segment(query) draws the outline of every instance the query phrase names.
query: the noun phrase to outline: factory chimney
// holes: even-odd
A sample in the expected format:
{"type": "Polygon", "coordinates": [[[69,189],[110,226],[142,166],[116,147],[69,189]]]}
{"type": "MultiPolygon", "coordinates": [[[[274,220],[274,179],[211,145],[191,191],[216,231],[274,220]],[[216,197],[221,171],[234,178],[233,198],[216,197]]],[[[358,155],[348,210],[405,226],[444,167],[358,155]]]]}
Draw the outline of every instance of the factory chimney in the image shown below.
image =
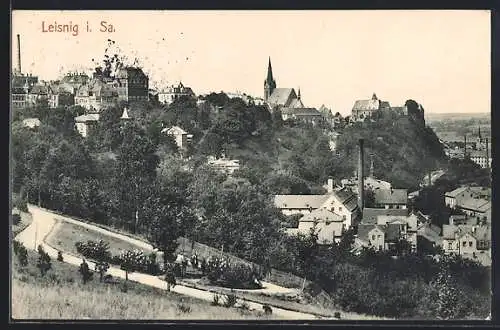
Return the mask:
{"type": "Polygon", "coordinates": [[[364,202],[364,160],[363,139],[359,139],[359,151],[358,172],[358,203],[359,209],[361,213],[363,212],[364,202]]]}
{"type": "Polygon", "coordinates": [[[464,159],[468,158],[467,157],[467,139],[465,134],[464,136],[464,159]]]}
{"type": "Polygon", "coordinates": [[[488,142],[488,138],[485,139],[486,153],[486,168],[489,168],[490,167],[489,160],[489,153],[488,146],[489,148],[488,142]]]}
{"type": "Polygon", "coordinates": [[[21,58],[20,41],[20,36],[21,35],[17,34],[17,47],[18,67],[18,73],[21,74],[21,58]]]}

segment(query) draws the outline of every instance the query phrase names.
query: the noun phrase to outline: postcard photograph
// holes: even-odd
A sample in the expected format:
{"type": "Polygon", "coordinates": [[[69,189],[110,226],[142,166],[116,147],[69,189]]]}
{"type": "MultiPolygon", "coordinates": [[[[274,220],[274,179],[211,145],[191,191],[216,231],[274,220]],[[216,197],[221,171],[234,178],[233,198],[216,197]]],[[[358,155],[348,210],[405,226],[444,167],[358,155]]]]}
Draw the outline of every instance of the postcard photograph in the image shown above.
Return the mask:
{"type": "Polygon", "coordinates": [[[12,14],[10,96],[10,194],[11,198],[10,267],[11,321],[36,320],[243,320],[247,321],[328,320],[333,323],[356,320],[490,320],[492,299],[491,60],[490,10],[346,10],[288,11],[270,10],[38,11],[14,10],[12,14]]]}

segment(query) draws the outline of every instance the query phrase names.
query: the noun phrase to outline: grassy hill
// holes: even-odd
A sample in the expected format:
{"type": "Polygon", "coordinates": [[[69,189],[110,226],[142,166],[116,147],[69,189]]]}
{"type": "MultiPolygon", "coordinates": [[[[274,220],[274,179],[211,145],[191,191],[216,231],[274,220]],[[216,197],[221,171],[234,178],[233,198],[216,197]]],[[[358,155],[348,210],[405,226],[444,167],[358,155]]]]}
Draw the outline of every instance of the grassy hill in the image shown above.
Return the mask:
{"type": "Polygon", "coordinates": [[[115,283],[100,283],[98,277],[86,284],[82,283],[77,267],[54,260],[52,260],[52,268],[43,278],[39,273],[36,265],[38,254],[28,251],[29,265],[23,269],[17,264],[17,259],[13,255],[12,281],[11,285],[12,291],[12,319],[84,319],[154,319],[158,320],[177,319],[204,319],[213,320],[232,319],[236,320],[265,319],[272,319],[277,317],[259,312],[238,309],[213,306],[208,302],[132,282],[127,282],[128,292],[122,292],[123,280],[114,278],[115,283]]]}

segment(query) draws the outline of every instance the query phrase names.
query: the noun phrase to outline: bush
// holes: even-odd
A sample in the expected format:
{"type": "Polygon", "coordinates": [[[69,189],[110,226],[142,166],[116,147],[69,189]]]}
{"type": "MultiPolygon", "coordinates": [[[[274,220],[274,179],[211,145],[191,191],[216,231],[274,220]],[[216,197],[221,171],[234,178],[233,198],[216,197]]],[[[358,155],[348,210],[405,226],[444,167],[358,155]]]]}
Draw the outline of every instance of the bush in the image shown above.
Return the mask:
{"type": "Polygon", "coordinates": [[[44,276],[51,268],[51,261],[50,256],[46,253],[41,245],[39,245],[38,248],[38,252],[39,256],[37,264],[37,268],[39,268],[41,276],[44,276]]]}
{"type": "Polygon", "coordinates": [[[340,319],[341,319],[341,315],[340,312],[335,312],[334,315],[335,318],[340,319]]]}
{"type": "MultiPolygon", "coordinates": [[[[156,260],[157,260],[155,252],[147,256],[146,257],[142,251],[135,250],[133,258],[128,260],[128,261],[134,269],[136,271],[156,276],[157,275],[161,274],[161,270],[159,265],[156,260]]],[[[124,262],[124,253],[118,256],[113,256],[109,258],[109,262],[112,264],[121,266],[124,262]]]]}
{"type": "Polygon", "coordinates": [[[82,254],[85,257],[93,259],[99,261],[103,261],[107,262],[111,260],[111,254],[109,251],[109,244],[101,240],[97,242],[89,240],[85,243],[81,242],[74,243],[78,253],[82,254]]]}
{"type": "Polygon", "coordinates": [[[215,306],[219,306],[220,304],[220,295],[216,293],[215,293],[213,297],[213,302],[212,300],[211,305],[215,306]]]}
{"type": "Polygon", "coordinates": [[[232,294],[228,294],[225,299],[223,306],[227,308],[229,308],[235,306],[237,299],[236,295],[232,294]]]}
{"type": "Polygon", "coordinates": [[[191,308],[190,306],[185,304],[181,302],[182,303],[177,304],[177,310],[182,313],[187,314],[191,312],[191,308]]]}
{"type": "Polygon", "coordinates": [[[248,289],[257,289],[263,287],[260,283],[262,276],[254,269],[244,264],[238,264],[232,265],[225,260],[224,260],[215,257],[210,259],[207,265],[207,278],[214,284],[231,288],[248,289]]]}
{"type": "Polygon", "coordinates": [[[95,265],[95,270],[99,273],[100,277],[100,282],[102,282],[105,274],[109,268],[109,264],[107,262],[101,261],[102,262],[97,262],[95,265]]]}
{"type": "Polygon", "coordinates": [[[79,273],[81,274],[83,283],[85,284],[92,279],[93,275],[92,271],[90,270],[88,265],[85,260],[83,260],[79,268],[79,273]]]}
{"type": "Polygon", "coordinates": [[[264,313],[267,315],[273,314],[272,313],[272,309],[269,305],[265,304],[263,306],[264,313]]]}
{"type": "Polygon", "coordinates": [[[21,216],[18,214],[13,214],[12,217],[12,221],[13,225],[17,225],[19,224],[21,220],[21,216]]]}
{"type": "Polygon", "coordinates": [[[13,240],[13,248],[14,252],[18,259],[18,261],[21,267],[26,267],[28,264],[28,254],[27,250],[24,246],[23,244],[16,240],[13,240]]]}

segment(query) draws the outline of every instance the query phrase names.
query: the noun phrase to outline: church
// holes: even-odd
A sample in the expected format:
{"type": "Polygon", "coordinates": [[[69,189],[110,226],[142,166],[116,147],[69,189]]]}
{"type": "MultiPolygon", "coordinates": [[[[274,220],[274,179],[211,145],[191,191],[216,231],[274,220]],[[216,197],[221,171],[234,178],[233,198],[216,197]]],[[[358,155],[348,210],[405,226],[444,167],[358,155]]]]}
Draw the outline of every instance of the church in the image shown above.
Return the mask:
{"type": "Polygon", "coordinates": [[[273,76],[271,61],[269,57],[267,76],[264,82],[264,100],[271,112],[276,111],[281,111],[283,120],[292,119],[296,119],[305,122],[316,124],[324,121],[325,119],[321,113],[317,109],[313,108],[305,107],[301,99],[300,88],[298,89],[298,93],[296,93],[294,88],[278,88],[275,80],[273,76]]]}

